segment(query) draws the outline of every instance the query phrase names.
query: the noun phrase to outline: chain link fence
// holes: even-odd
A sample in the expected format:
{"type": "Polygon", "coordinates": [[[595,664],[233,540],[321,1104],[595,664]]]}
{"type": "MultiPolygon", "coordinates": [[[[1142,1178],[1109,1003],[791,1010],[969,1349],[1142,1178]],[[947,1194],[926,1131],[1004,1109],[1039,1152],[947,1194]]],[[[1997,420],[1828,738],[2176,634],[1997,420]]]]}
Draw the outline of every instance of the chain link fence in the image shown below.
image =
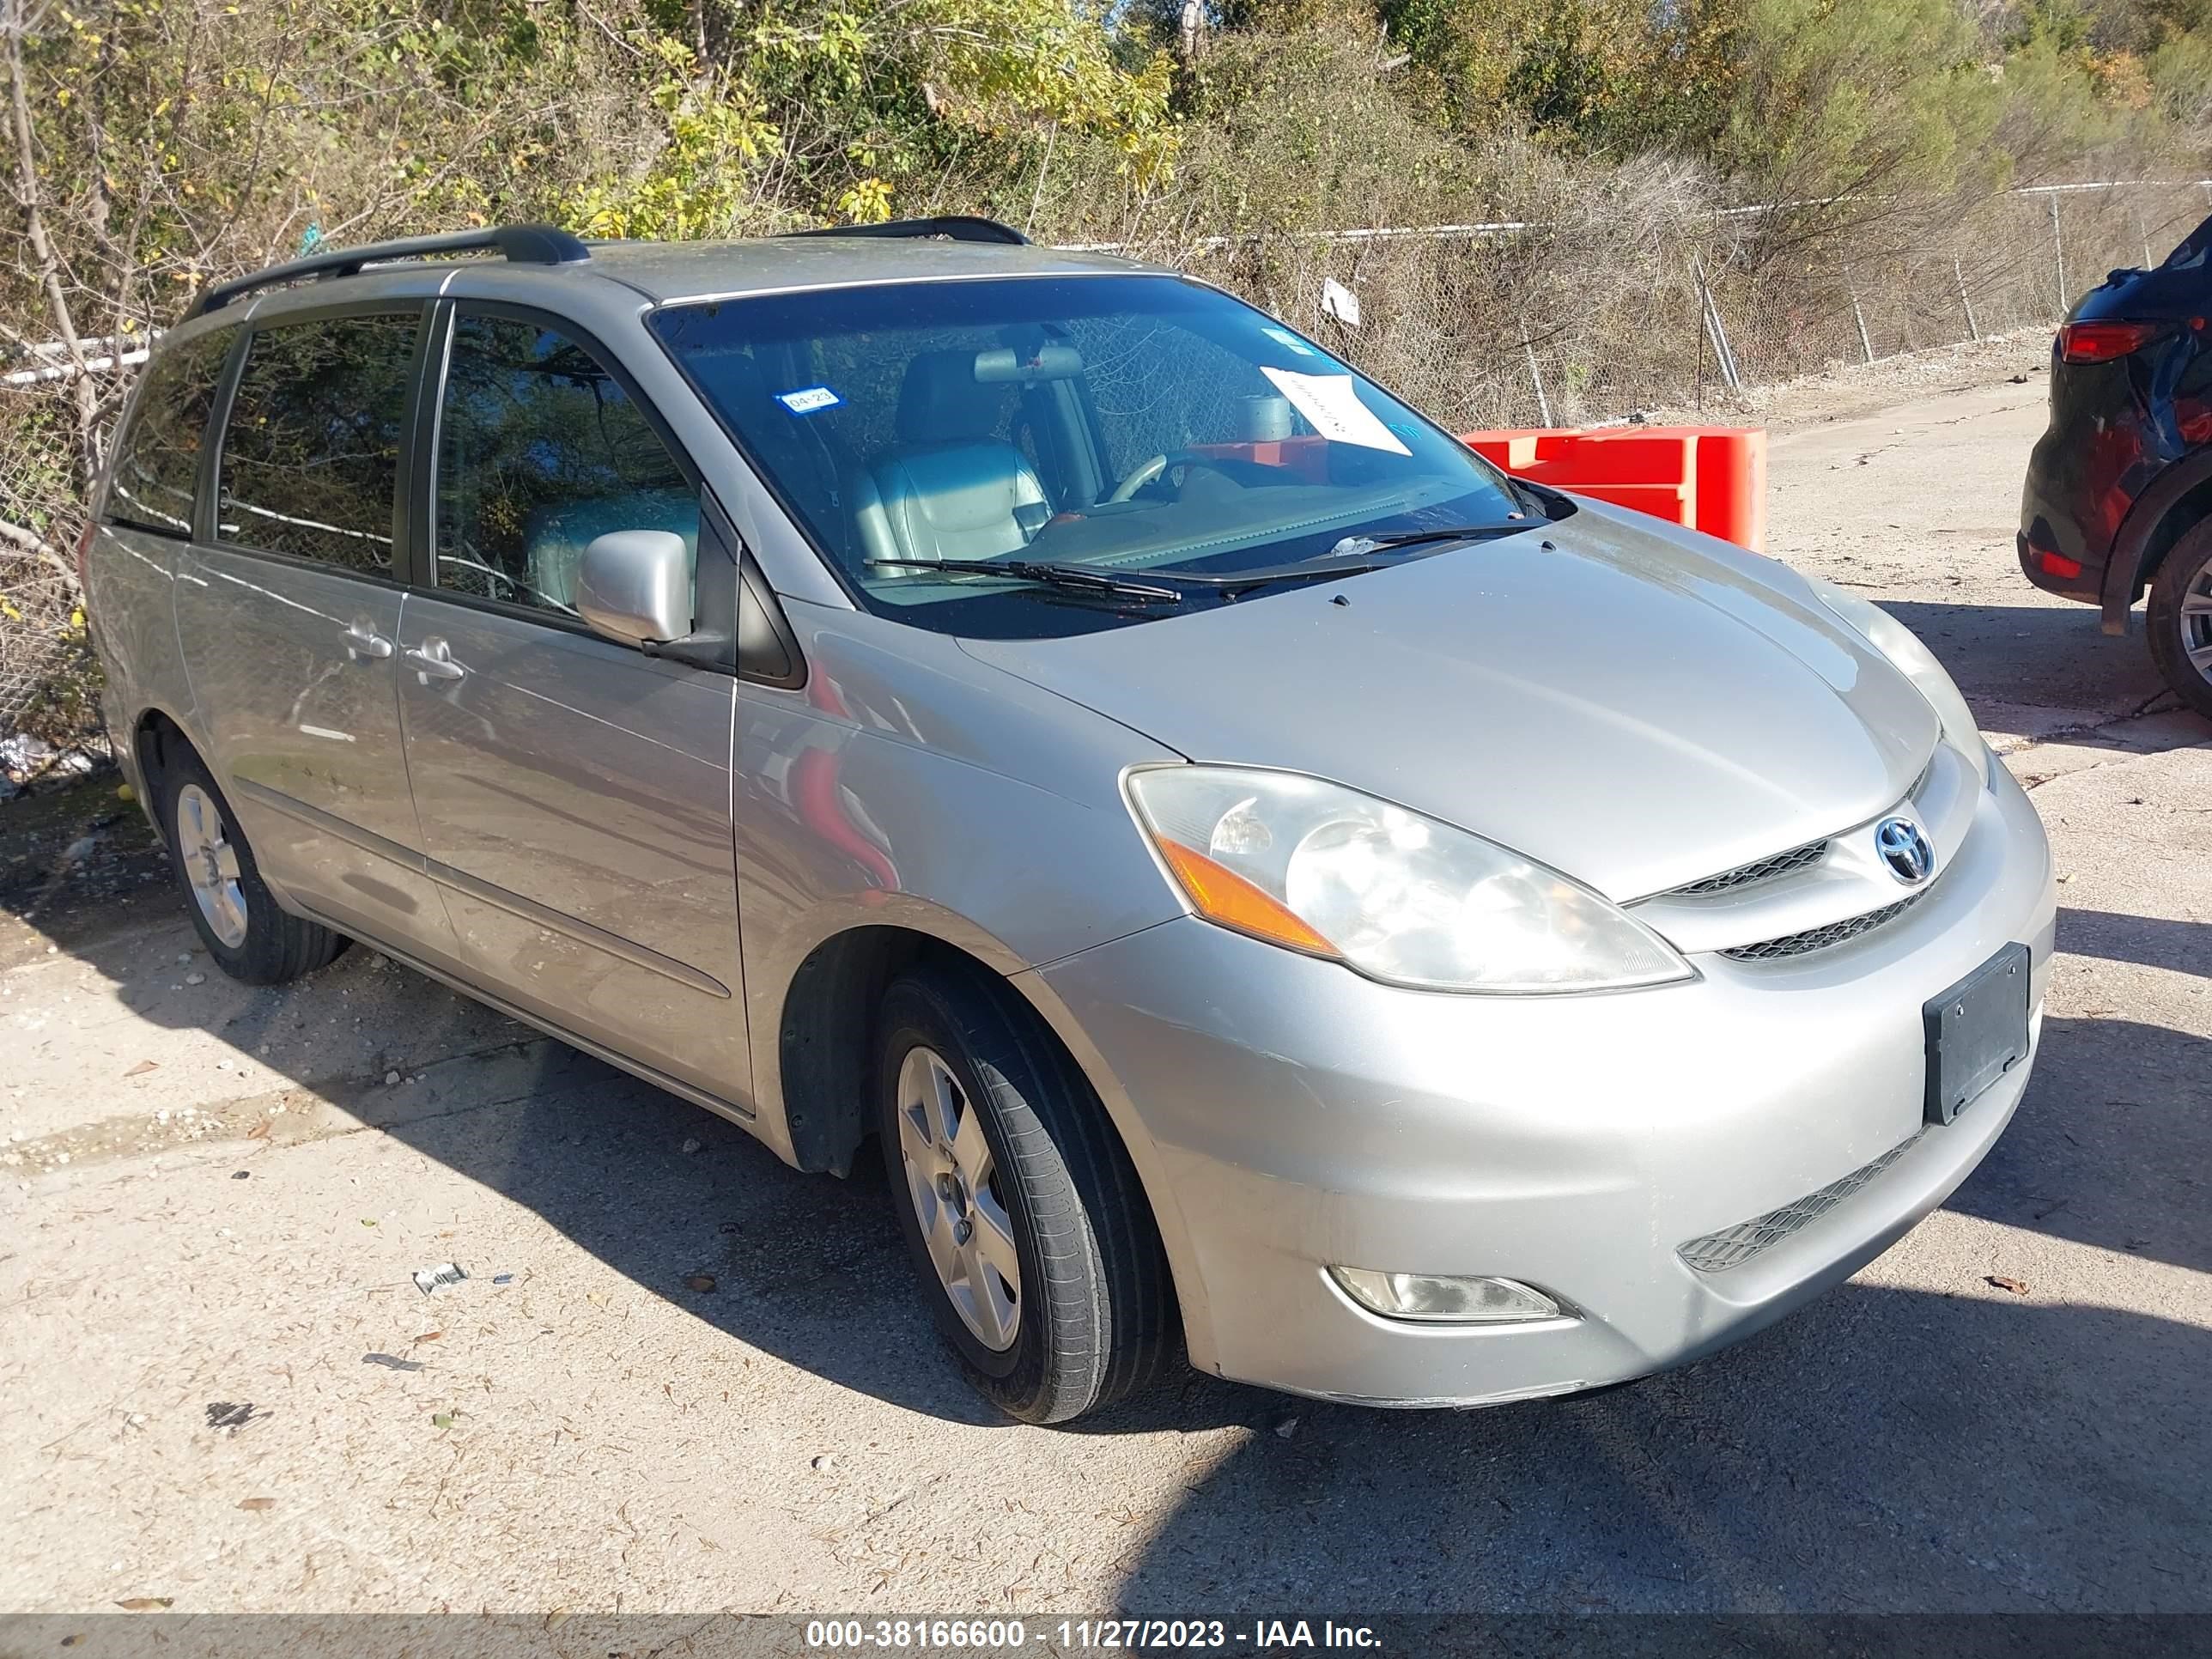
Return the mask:
{"type": "Polygon", "coordinates": [[[2019,190],[1965,204],[1808,204],[1715,211],[1661,189],[1604,201],[1549,222],[1209,238],[1188,246],[1110,245],[1225,286],[1315,334],[1356,366],[1455,428],[1580,424],[1651,407],[1729,409],[1731,391],[2031,326],[2049,326],[2109,269],[2154,263],[2212,210],[2212,182],[2092,185],[2019,190]],[[1356,296],[1358,322],[1347,322],[1324,298],[1332,283],[1356,296]]]}
{"type": "MultiPolygon", "coordinates": [[[[105,750],[96,700],[96,673],[69,562],[82,520],[75,517],[79,494],[72,482],[74,414],[67,383],[43,376],[26,384],[0,383],[0,797],[58,769],[78,770],[105,750]]],[[[0,370],[15,371],[15,363],[0,361],[0,370]]],[[[43,366],[34,349],[23,356],[43,366]]]]}

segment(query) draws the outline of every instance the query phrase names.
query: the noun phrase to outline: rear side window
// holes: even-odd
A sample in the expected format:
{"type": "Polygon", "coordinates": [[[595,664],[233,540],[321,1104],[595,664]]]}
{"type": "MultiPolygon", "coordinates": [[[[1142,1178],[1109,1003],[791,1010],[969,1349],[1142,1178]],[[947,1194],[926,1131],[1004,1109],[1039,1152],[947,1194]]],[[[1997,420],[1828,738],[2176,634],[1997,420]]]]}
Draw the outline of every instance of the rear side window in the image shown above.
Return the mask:
{"type": "Polygon", "coordinates": [[[577,342],[532,321],[464,312],[455,319],[440,430],[435,584],[439,588],[574,617],[576,574],[585,547],[599,535],[632,530],[662,530],[683,536],[696,557],[699,525],[698,495],[645,416],[605,365],[577,342]]]}
{"type": "Polygon", "coordinates": [[[146,381],[131,422],[117,445],[106,512],[110,520],[172,536],[190,536],[198,465],[220,374],[235,334],[225,328],[159,353],[148,366],[146,381]]]}
{"type": "Polygon", "coordinates": [[[222,439],[217,514],[220,540],[380,575],[392,573],[397,483],[418,313],[324,318],[253,331],[222,439]]]}

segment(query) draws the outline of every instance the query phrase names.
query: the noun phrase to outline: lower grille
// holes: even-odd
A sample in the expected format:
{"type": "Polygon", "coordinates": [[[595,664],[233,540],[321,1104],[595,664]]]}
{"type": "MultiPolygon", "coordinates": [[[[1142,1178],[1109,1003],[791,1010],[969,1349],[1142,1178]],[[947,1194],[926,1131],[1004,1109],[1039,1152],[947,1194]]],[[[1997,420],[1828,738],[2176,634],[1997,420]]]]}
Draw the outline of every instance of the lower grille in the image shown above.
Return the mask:
{"type": "Polygon", "coordinates": [[[1877,929],[1901,915],[1926,895],[1918,892],[1898,902],[1870,913],[1818,927],[1745,945],[1724,949],[1719,953],[1737,961],[1760,962],[1792,957],[1839,945],[1877,929]]]}
{"type": "Polygon", "coordinates": [[[1836,1181],[1795,1201],[1724,1230],[1689,1240],[1678,1246],[1678,1255],[1692,1269],[1711,1275],[1740,1267],[1828,1212],[1881,1175],[1916,1144],[1924,1130],[1917,1133],[1885,1154],[1836,1181]]]}

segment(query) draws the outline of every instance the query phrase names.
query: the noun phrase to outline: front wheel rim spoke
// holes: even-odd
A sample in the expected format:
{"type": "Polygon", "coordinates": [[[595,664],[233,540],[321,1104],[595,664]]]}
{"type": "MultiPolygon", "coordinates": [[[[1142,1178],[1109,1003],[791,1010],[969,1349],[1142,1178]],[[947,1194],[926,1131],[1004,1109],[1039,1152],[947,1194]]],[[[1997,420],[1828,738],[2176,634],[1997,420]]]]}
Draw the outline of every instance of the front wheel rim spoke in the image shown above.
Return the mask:
{"type": "Polygon", "coordinates": [[[940,1146],[950,1148],[965,1106],[957,1082],[950,1072],[933,1054],[928,1057],[927,1108],[930,1114],[929,1125],[933,1140],[940,1146]]]}
{"type": "Polygon", "coordinates": [[[993,1279],[1004,1286],[1004,1293],[1010,1303],[1019,1299],[1021,1275],[1018,1250],[1012,1234],[1011,1219],[994,1193],[988,1188],[980,1188],[974,1194],[969,1218],[975,1229],[972,1242],[981,1278],[993,1279]]]}
{"type": "Polygon", "coordinates": [[[902,1155],[916,1181],[926,1181],[930,1177],[935,1160],[935,1149],[925,1116],[928,1109],[925,1103],[902,1103],[898,1113],[902,1155]]]}
{"type": "Polygon", "coordinates": [[[971,1103],[962,1112],[951,1139],[950,1150],[956,1166],[963,1172],[972,1188],[979,1189],[992,1174],[992,1161],[981,1125],[980,1111],[971,1103]]]}
{"type": "Polygon", "coordinates": [[[938,1201],[933,1193],[925,1199],[917,1192],[917,1202],[927,1202],[931,1212],[924,1221],[924,1234],[933,1261],[946,1290],[954,1291],[967,1273],[961,1248],[954,1242],[950,1207],[938,1201]]]}

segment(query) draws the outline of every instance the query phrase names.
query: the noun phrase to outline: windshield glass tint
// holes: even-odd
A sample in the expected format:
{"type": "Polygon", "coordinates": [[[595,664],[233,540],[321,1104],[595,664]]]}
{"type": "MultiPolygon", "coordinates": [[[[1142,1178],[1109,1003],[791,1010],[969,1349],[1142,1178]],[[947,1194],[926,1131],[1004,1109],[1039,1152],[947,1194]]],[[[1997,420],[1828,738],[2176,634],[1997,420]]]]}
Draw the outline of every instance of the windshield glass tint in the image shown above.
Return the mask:
{"type": "Polygon", "coordinates": [[[665,307],[652,320],[658,336],[803,527],[871,607],[923,626],[972,636],[1030,636],[1126,624],[1214,600],[1195,594],[1177,608],[999,575],[932,568],[947,560],[1019,560],[1067,565],[1140,582],[1148,573],[1231,574],[1326,556],[1343,538],[1508,521],[1521,508],[1498,473],[1435,426],[1298,335],[1234,299],[1168,276],[1107,276],[872,285],[665,307]]]}

